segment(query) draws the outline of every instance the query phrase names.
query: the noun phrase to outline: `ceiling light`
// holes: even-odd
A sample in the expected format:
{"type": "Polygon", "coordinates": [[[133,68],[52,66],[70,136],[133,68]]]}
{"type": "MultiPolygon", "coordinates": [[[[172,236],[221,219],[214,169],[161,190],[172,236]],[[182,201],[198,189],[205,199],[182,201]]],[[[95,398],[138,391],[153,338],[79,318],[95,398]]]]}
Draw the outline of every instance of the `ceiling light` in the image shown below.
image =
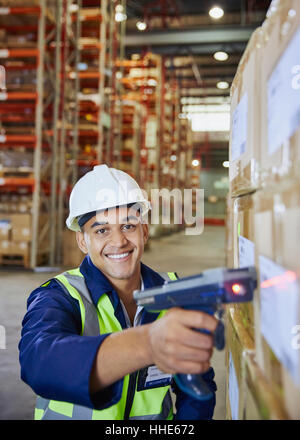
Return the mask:
{"type": "Polygon", "coordinates": [[[175,155],[171,155],[170,158],[171,161],[175,162],[177,160],[177,156],[175,155]]]}
{"type": "Polygon", "coordinates": [[[229,57],[229,56],[226,52],[222,51],[218,51],[220,52],[217,52],[213,55],[215,59],[215,60],[220,61],[226,61],[229,57]]]}
{"type": "Polygon", "coordinates": [[[117,6],[116,4],[115,11],[118,12],[123,13],[124,10],[123,5],[119,4],[117,6]]]}
{"type": "Polygon", "coordinates": [[[223,164],[224,169],[225,168],[229,168],[229,161],[224,161],[223,164]]]}
{"type": "Polygon", "coordinates": [[[80,7],[76,4],[71,4],[69,7],[69,9],[71,13],[73,12],[77,12],[79,8],[80,7]]]}
{"type": "Polygon", "coordinates": [[[137,29],[140,31],[142,31],[146,30],[147,26],[146,22],[142,21],[138,21],[136,24],[137,29]]]}
{"type": "Polygon", "coordinates": [[[290,9],[288,13],[289,16],[291,17],[295,17],[297,14],[295,9],[290,9]]]}
{"type": "Polygon", "coordinates": [[[192,166],[196,167],[199,166],[200,163],[199,160],[195,159],[192,161],[192,166]]]}
{"type": "Polygon", "coordinates": [[[224,15],[224,11],[221,7],[217,6],[215,6],[210,9],[209,14],[213,19],[219,19],[224,15]]]}
{"type": "Polygon", "coordinates": [[[229,88],[229,83],[226,81],[221,81],[217,83],[217,88],[220,89],[224,90],[229,88]]]}
{"type": "Polygon", "coordinates": [[[115,21],[118,22],[122,22],[126,20],[127,19],[127,15],[122,12],[116,12],[115,15],[115,21]]]}

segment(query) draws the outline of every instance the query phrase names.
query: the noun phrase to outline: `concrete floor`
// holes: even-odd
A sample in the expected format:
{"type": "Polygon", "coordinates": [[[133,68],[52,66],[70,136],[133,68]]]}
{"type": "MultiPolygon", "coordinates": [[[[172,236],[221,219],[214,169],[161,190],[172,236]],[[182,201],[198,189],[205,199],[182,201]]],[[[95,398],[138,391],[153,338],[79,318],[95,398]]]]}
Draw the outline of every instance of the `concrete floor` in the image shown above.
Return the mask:
{"type": "MultiPolygon", "coordinates": [[[[18,344],[20,337],[21,323],[26,310],[26,301],[28,296],[33,289],[57,273],[35,273],[18,270],[20,271],[0,270],[1,285],[0,292],[0,420],[25,420],[32,419],[35,402],[35,397],[33,392],[26,384],[21,381],[18,357],[18,344]],[[5,330],[5,350],[3,346],[3,330],[5,330]]],[[[156,240],[152,239],[149,248],[142,259],[144,263],[159,271],[176,271],[182,277],[198,273],[206,269],[225,265],[225,227],[212,227],[206,226],[202,235],[198,236],[187,236],[183,233],[179,233],[156,240]]],[[[224,352],[215,351],[212,360],[212,365],[215,370],[218,389],[217,394],[217,401],[214,419],[219,420],[225,418],[225,363],[224,352]]]]}

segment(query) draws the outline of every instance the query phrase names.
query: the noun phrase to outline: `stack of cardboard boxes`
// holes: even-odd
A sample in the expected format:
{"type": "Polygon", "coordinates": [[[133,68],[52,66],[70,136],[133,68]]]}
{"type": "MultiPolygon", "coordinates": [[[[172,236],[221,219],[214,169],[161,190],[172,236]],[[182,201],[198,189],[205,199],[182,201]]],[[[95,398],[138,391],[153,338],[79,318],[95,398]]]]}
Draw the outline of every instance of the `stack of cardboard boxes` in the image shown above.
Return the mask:
{"type": "Polygon", "coordinates": [[[253,303],[231,307],[227,310],[227,387],[226,408],[227,418],[240,419],[300,419],[300,282],[299,278],[300,260],[300,171],[300,2],[296,0],[272,1],[266,21],[254,32],[242,59],[232,86],[231,97],[232,101],[230,155],[230,192],[227,203],[227,263],[229,267],[239,267],[255,265],[258,273],[258,284],[253,303]]]}
{"type": "Polygon", "coordinates": [[[76,233],[66,228],[63,232],[63,266],[67,268],[75,268],[79,266],[85,256],[78,246],[76,238],[76,233]]]}
{"type": "MultiPolygon", "coordinates": [[[[18,212],[14,213],[8,212],[0,212],[0,266],[5,265],[19,265],[26,268],[30,267],[30,246],[32,239],[32,217],[31,213],[25,213],[18,212]]],[[[39,254],[42,259],[42,255],[47,252],[49,245],[49,241],[45,235],[44,238],[41,242],[42,243],[39,249],[39,254]]],[[[43,233],[43,226],[46,221],[46,214],[40,216],[40,221],[39,230],[42,238],[43,233]]]]}

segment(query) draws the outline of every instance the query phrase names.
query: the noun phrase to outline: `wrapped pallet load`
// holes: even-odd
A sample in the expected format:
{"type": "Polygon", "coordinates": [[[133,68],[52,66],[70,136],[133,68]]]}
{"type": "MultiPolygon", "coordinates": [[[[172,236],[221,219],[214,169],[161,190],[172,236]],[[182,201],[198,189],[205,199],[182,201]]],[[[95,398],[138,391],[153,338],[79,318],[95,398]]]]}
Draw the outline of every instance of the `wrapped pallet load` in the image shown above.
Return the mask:
{"type": "Polygon", "coordinates": [[[228,328],[227,367],[227,418],[300,419],[300,263],[299,237],[300,213],[300,34],[300,2],[296,0],[277,0],[272,2],[265,21],[261,27],[255,31],[241,60],[232,88],[230,163],[230,177],[231,207],[229,232],[232,253],[230,260],[236,268],[254,264],[258,272],[258,287],[255,293],[253,305],[231,307],[227,312],[228,328]]]}

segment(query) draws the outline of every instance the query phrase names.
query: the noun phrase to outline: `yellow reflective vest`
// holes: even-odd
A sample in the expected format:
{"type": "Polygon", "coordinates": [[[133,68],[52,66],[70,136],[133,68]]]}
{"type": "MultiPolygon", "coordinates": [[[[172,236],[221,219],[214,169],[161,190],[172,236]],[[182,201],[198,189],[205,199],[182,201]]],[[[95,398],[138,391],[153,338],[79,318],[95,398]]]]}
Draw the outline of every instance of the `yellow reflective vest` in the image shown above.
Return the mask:
{"type": "MultiPolygon", "coordinates": [[[[169,420],[173,418],[173,408],[170,391],[170,385],[139,391],[136,390],[136,373],[124,376],[122,392],[120,400],[115,404],[103,410],[98,410],[71,403],[46,399],[38,396],[36,405],[34,418],[37,420],[121,420],[125,419],[136,420],[169,420]]],[[[77,269],[67,271],[55,277],[67,294],[69,294],[78,301],[80,309],[82,326],[81,335],[89,336],[122,331],[121,325],[114,314],[114,310],[109,297],[105,294],[100,297],[96,308],[86,285],[85,280],[78,267],[77,269]]],[[[177,279],[175,273],[170,272],[167,274],[161,274],[165,278],[173,280],[177,279]]],[[[162,310],[157,319],[161,318],[166,312],[162,310]]]]}

